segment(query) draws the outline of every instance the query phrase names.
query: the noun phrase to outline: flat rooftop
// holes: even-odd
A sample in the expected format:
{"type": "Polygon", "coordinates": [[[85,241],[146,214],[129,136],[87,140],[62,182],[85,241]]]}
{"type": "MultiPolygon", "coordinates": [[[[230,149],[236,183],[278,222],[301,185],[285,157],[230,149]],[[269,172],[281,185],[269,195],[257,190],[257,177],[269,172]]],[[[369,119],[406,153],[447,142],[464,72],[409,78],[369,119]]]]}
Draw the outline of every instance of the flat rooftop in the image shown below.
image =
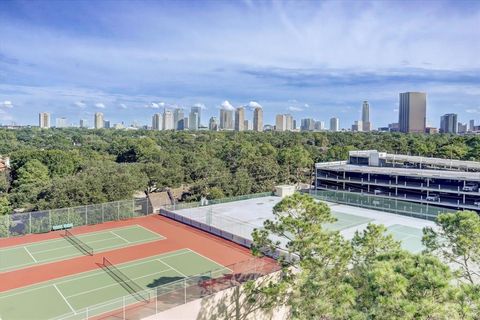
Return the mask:
{"type": "Polygon", "coordinates": [[[328,163],[320,163],[317,167],[325,170],[340,171],[363,173],[404,176],[424,178],[438,178],[459,180],[480,181],[480,172],[464,172],[460,171],[438,170],[427,169],[405,168],[382,167],[355,165],[344,163],[334,162],[328,163]]]}
{"type": "MultiPolygon", "coordinates": [[[[419,252],[424,249],[421,243],[422,232],[422,228],[435,225],[433,222],[425,220],[374,210],[333,203],[326,202],[332,210],[332,214],[339,220],[335,223],[326,225],[326,228],[333,230],[338,230],[345,238],[350,239],[354,236],[355,232],[363,230],[369,222],[385,225],[394,238],[401,241],[404,248],[414,253],[419,252]]],[[[255,228],[261,228],[265,220],[274,218],[273,212],[273,208],[282,198],[273,196],[264,197],[219,204],[186,209],[174,210],[175,213],[216,227],[247,239],[252,239],[251,234],[255,228]]]]}

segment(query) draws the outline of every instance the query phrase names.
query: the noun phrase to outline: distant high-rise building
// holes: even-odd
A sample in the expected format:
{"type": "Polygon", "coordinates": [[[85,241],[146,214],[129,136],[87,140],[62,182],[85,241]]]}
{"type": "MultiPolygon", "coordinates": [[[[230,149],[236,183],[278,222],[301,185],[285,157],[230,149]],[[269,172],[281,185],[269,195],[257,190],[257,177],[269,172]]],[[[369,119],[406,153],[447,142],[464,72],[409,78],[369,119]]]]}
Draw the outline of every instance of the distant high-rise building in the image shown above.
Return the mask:
{"type": "Polygon", "coordinates": [[[220,108],[220,129],[225,130],[232,130],[234,129],[233,120],[233,110],[227,109],[222,108],[221,110],[220,108]]]}
{"type": "Polygon", "coordinates": [[[152,130],[162,130],[163,128],[163,118],[161,113],[157,113],[152,116],[152,130]]]}
{"type": "Polygon", "coordinates": [[[446,114],[442,116],[441,115],[440,126],[440,132],[443,133],[453,133],[453,134],[457,133],[457,114],[451,113],[450,114],[446,114]]]}
{"type": "Polygon", "coordinates": [[[321,131],[325,130],[325,122],[323,121],[315,121],[314,130],[321,131]]]}
{"type": "Polygon", "coordinates": [[[63,117],[59,117],[61,118],[56,118],[56,128],[64,128],[68,127],[68,122],[67,118],[63,117]]]}
{"type": "Polygon", "coordinates": [[[370,114],[369,112],[370,110],[368,101],[364,101],[362,107],[362,126],[361,130],[364,131],[371,131],[370,114]]]}
{"type": "Polygon", "coordinates": [[[254,110],[253,123],[253,130],[256,131],[260,132],[263,131],[263,109],[259,107],[256,107],[254,110]]]}
{"type": "Polygon", "coordinates": [[[332,117],[330,120],[330,131],[337,132],[335,131],[339,131],[339,118],[335,117],[332,117]]]}
{"type": "Polygon", "coordinates": [[[398,132],[399,130],[399,123],[390,123],[389,125],[388,123],[388,128],[390,132],[398,132]]]}
{"type": "Polygon", "coordinates": [[[250,131],[253,130],[253,123],[249,120],[244,120],[244,130],[250,131]]]}
{"type": "Polygon", "coordinates": [[[311,131],[315,130],[315,120],[311,118],[304,118],[306,119],[301,119],[301,128],[300,126],[301,131],[311,131]]]}
{"type": "Polygon", "coordinates": [[[198,119],[199,121],[199,116],[197,112],[194,112],[193,107],[189,115],[189,130],[196,131],[199,129],[199,124],[198,119]]]}
{"type": "Polygon", "coordinates": [[[416,92],[406,92],[404,93],[400,93],[399,116],[399,128],[400,132],[409,133],[424,133],[426,126],[426,93],[416,92]]]}
{"type": "Polygon", "coordinates": [[[297,122],[294,118],[293,123],[293,125],[292,129],[295,130],[297,130],[297,122]]]}
{"type": "Polygon", "coordinates": [[[86,128],[88,127],[87,122],[88,121],[84,119],[80,119],[79,124],[80,128],[86,128]]]}
{"type": "Polygon", "coordinates": [[[96,112],[94,116],[94,128],[97,129],[102,129],[104,126],[104,117],[103,113],[99,112],[96,112]]]}
{"type": "Polygon", "coordinates": [[[196,122],[197,122],[199,128],[201,125],[201,112],[202,108],[199,106],[193,106],[192,108],[191,106],[191,110],[192,114],[193,112],[197,113],[197,118],[196,122]]]}
{"type": "Polygon", "coordinates": [[[351,131],[356,132],[363,131],[363,122],[358,120],[357,122],[356,120],[352,126],[351,131]]]}
{"type": "Polygon", "coordinates": [[[292,131],[294,127],[293,126],[293,119],[292,115],[288,114],[285,114],[285,130],[288,131],[292,131]]]}
{"type": "Polygon", "coordinates": [[[110,129],[110,121],[108,120],[104,120],[104,128],[109,129],[110,129]]]}
{"type": "Polygon", "coordinates": [[[174,124],[173,113],[169,110],[164,110],[163,119],[163,130],[173,130],[174,128],[174,124]]]}
{"type": "Polygon", "coordinates": [[[473,132],[475,129],[474,130],[475,126],[475,122],[473,119],[469,121],[469,126],[468,131],[473,132]]]}
{"type": "Polygon", "coordinates": [[[235,112],[235,131],[243,131],[245,130],[244,126],[245,116],[245,108],[243,107],[238,107],[235,112]]]}
{"type": "Polygon", "coordinates": [[[215,117],[211,117],[209,121],[209,130],[214,131],[218,131],[218,125],[217,118],[215,117]]]}
{"type": "Polygon", "coordinates": [[[39,127],[42,128],[50,128],[51,126],[50,117],[50,113],[45,112],[41,112],[40,114],[39,112],[39,127]]]}
{"type": "Polygon", "coordinates": [[[189,117],[185,117],[183,121],[184,129],[185,130],[189,129],[189,122],[190,124],[189,120],[189,117]]]}
{"type": "Polygon", "coordinates": [[[275,127],[275,131],[285,131],[286,129],[287,124],[286,123],[286,115],[282,114],[277,114],[279,115],[276,115],[275,127]]]}
{"type": "Polygon", "coordinates": [[[176,130],[183,130],[183,126],[184,112],[182,108],[176,108],[174,111],[173,118],[174,116],[174,126],[176,130]]]}
{"type": "Polygon", "coordinates": [[[459,122],[457,128],[457,133],[462,134],[466,133],[468,130],[468,128],[467,123],[463,124],[459,122]]]}

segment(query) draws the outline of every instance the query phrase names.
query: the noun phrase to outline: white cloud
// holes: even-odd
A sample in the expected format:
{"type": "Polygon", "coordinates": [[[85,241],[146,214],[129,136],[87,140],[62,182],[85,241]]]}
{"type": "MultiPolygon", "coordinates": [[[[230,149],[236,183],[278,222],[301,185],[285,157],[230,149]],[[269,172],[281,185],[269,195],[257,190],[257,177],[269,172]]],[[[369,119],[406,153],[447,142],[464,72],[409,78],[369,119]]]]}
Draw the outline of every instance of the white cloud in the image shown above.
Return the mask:
{"type": "Polygon", "coordinates": [[[480,107],[476,107],[478,108],[474,108],[466,109],[466,112],[472,114],[476,114],[480,113],[480,107]]]}
{"type": "Polygon", "coordinates": [[[101,109],[105,109],[105,105],[102,103],[97,103],[96,102],[95,107],[101,109]]]}
{"type": "Polygon", "coordinates": [[[310,105],[308,104],[304,104],[304,108],[310,108],[310,105]]]}
{"type": "Polygon", "coordinates": [[[258,108],[262,108],[262,107],[258,102],[254,101],[250,101],[247,105],[248,108],[254,110],[252,109],[258,108]]]}
{"type": "Polygon", "coordinates": [[[122,109],[127,109],[127,105],[123,103],[122,103],[118,106],[122,109]]]}
{"type": "Polygon", "coordinates": [[[85,108],[87,106],[85,102],[83,101],[78,101],[74,102],[74,105],[79,108],[85,108]]]}
{"type": "Polygon", "coordinates": [[[160,107],[158,103],[152,102],[144,106],[147,108],[155,109],[159,109],[160,107]]]}
{"type": "Polygon", "coordinates": [[[303,110],[303,108],[295,106],[292,106],[288,107],[288,110],[294,112],[304,111],[303,110]]]}
{"type": "Polygon", "coordinates": [[[0,107],[9,108],[9,109],[13,107],[13,103],[11,101],[7,100],[4,101],[0,103],[0,107]]]}
{"type": "Polygon", "coordinates": [[[225,100],[221,105],[221,109],[226,110],[235,110],[235,109],[232,105],[228,100],[225,100]]]}

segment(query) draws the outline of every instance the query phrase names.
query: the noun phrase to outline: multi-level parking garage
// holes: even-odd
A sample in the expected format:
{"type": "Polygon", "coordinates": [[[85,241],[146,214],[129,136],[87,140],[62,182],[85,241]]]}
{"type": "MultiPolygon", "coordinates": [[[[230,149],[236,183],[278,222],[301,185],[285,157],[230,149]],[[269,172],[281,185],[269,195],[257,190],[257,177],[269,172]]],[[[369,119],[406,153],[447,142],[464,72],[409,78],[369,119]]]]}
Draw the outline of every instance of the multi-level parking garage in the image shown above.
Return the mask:
{"type": "Polygon", "coordinates": [[[348,161],[329,162],[316,164],[315,190],[333,190],[353,192],[383,198],[395,199],[454,209],[467,209],[480,211],[480,163],[471,161],[464,161],[389,154],[373,150],[366,151],[354,151],[350,152],[348,161]]]}

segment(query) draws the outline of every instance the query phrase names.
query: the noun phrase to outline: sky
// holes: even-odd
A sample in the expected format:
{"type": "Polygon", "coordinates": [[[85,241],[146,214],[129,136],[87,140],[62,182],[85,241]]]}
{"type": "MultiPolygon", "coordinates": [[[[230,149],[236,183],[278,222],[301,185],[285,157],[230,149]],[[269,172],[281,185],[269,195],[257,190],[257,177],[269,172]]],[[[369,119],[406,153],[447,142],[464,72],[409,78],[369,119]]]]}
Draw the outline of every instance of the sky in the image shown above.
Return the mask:
{"type": "MultiPolygon", "coordinates": [[[[312,118],[327,122],[333,116],[339,117],[341,127],[350,127],[354,120],[361,119],[361,105],[364,100],[369,100],[371,120],[375,128],[398,121],[399,92],[418,91],[427,93],[427,124],[438,127],[440,116],[446,113],[457,112],[462,123],[474,118],[480,124],[480,1],[219,1],[4,1],[0,2],[0,123],[38,124],[38,112],[51,112],[52,118],[67,117],[69,123],[78,124],[79,119],[85,119],[93,126],[93,114],[100,111],[113,123],[150,123],[154,113],[179,106],[189,110],[194,104],[203,107],[202,123],[207,124],[209,116],[217,116],[222,105],[240,106],[261,104],[266,123],[273,123],[275,114],[291,113],[295,119],[312,118]]],[[[253,119],[250,110],[246,117],[253,119]]]]}

